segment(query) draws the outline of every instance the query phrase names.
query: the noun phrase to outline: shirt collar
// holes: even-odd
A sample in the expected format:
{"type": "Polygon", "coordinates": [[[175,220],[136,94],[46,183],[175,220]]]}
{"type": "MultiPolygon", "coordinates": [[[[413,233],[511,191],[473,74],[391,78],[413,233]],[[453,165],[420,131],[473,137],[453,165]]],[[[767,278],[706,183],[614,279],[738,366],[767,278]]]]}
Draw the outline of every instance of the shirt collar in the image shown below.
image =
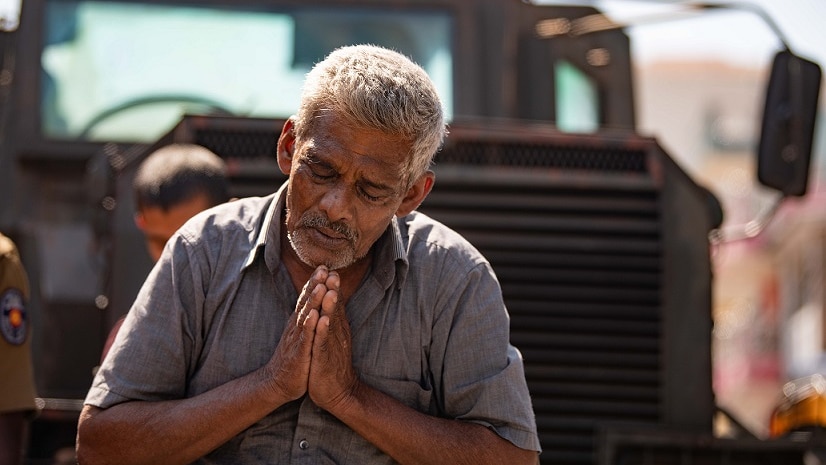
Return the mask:
{"type": "Polygon", "coordinates": [[[261,248],[264,248],[265,260],[267,265],[271,272],[275,272],[280,268],[276,265],[280,260],[280,230],[282,226],[281,218],[281,214],[284,208],[288,183],[284,182],[280,188],[273,194],[263,220],[260,225],[256,235],[255,241],[243,266],[243,270],[250,266],[255,260],[261,248]],[[273,246],[269,247],[265,247],[268,243],[273,246]]]}
{"type": "Polygon", "coordinates": [[[401,229],[404,225],[404,218],[399,218],[393,217],[390,224],[384,233],[379,239],[375,245],[373,271],[374,278],[378,280],[383,289],[387,289],[391,284],[395,278],[399,287],[402,284],[407,274],[408,262],[404,238],[401,229]]]}
{"type": "Polygon", "coordinates": [[[408,272],[409,264],[405,239],[409,240],[407,233],[407,217],[395,218],[391,222],[392,233],[394,238],[393,245],[394,262],[396,266],[396,270],[398,286],[400,289],[405,280],[408,272]],[[404,233],[402,233],[402,227],[404,227],[404,233]]]}
{"type": "MultiPolygon", "coordinates": [[[[394,217],[384,234],[380,237],[376,244],[375,257],[372,274],[386,289],[391,284],[394,278],[398,276],[398,286],[402,284],[406,277],[409,265],[406,250],[405,242],[406,230],[403,235],[402,229],[406,229],[406,219],[394,217]]],[[[273,196],[257,234],[254,244],[244,264],[244,270],[253,263],[263,246],[265,263],[272,274],[279,271],[281,230],[283,225],[281,219],[285,207],[288,182],[285,182],[273,196]]]]}

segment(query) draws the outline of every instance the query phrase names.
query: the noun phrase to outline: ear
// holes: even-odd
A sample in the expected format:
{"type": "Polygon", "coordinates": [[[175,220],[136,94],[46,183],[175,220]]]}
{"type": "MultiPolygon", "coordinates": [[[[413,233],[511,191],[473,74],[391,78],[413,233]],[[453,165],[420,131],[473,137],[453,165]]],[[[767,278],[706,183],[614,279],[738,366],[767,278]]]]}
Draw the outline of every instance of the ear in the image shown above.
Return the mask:
{"type": "Polygon", "coordinates": [[[134,215],[134,222],[136,226],[139,230],[144,231],[146,227],[146,222],[145,218],[141,212],[136,212],[134,215]]]}
{"type": "Polygon", "coordinates": [[[435,182],[435,174],[431,171],[427,171],[409,188],[396,212],[396,216],[401,217],[407,215],[419,206],[430,192],[435,182]]]}
{"type": "Polygon", "coordinates": [[[277,143],[277,156],[279,168],[283,174],[288,175],[290,174],[296,140],[294,128],[294,115],[286,121],[283,127],[277,143]]]}

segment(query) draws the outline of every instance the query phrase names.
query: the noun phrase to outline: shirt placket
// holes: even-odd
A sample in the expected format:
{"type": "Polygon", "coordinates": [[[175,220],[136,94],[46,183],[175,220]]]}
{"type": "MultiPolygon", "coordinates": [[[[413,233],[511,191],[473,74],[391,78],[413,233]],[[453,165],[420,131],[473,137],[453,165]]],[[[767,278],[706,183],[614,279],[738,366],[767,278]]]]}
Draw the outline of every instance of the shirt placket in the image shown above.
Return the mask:
{"type": "Polygon", "coordinates": [[[323,417],[323,410],[316,406],[309,398],[305,396],[300,405],[296,427],[291,450],[291,463],[296,464],[316,464],[320,463],[320,454],[322,437],[320,433],[324,430],[323,417]]]}

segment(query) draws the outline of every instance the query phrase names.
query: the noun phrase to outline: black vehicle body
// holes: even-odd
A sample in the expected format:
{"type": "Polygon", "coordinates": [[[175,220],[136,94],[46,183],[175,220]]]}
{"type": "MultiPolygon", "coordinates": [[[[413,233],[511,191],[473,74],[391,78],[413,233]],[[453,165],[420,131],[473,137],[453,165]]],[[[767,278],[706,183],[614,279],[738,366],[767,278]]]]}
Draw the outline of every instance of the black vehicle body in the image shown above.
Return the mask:
{"type": "MultiPolygon", "coordinates": [[[[361,15],[376,10],[388,15],[434,15],[446,19],[450,51],[451,133],[436,162],[437,185],[420,209],[461,232],[489,258],[499,277],[511,317],[512,341],[523,354],[542,444],[542,464],[801,464],[812,443],[784,440],[760,440],[747,434],[726,438],[714,437],[715,403],[711,377],[712,283],[709,236],[723,221],[717,199],[682,170],[655,139],[637,134],[629,38],[620,28],[585,34],[542,35],[538,25],[557,26],[600,15],[593,7],[536,5],[516,0],[303,0],[146,0],[109,3],[283,13],[295,19],[294,63],[305,64],[338,44],[355,41],[387,42],[416,57],[415,41],[361,15]],[[559,64],[564,61],[582,72],[596,89],[595,128],[587,133],[571,133],[560,128],[559,64]],[[347,18],[340,30],[334,27],[339,16],[347,18]]],[[[262,195],[273,192],[284,179],[274,162],[274,146],[284,118],[290,115],[255,116],[236,111],[228,105],[182,95],[151,95],[98,111],[73,133],[48,134],[46,116],[60,86],[44,70],[44,50],[55,42],[72,40],[79,1],[25,0],[19,29],[4,34],[0,163],[0,229],[17,241],[31,278],[36,380],[42,409],[33,424],[27,461],[51,464],[57,451],[73,445],[77,417],[110,327],[128,309],[151,265],[133,221],[130,183],[138,162],[156,146],[177,140],[202,144],[228,160],[233,196],[262,195]],[[94,126],[118,113],[165,99],[198,106],[156,139],[136,141],[92,136],[94,126]],[[68,29],[49,32],[59,23],[68,29]]],[[[785,83],[769,92],[761,154],[761,178],[788,195],[804,194],[814,110],[810,107],[812,86],[785,83]],[[779,165],[777,152],[791,144],[802,149],[793,166],[779,165]],[[778,121],[776,106],[792,109],[778,121]],[[790,90],[810,93],[803,103],[790,90]]],[[[804,77],[819,86],[819,67],[791,55],[782,55],[784,62],[807,67],[804,77]]],[[[778,78],[797,83],[801,77],[787,71],[778,78]]]]}

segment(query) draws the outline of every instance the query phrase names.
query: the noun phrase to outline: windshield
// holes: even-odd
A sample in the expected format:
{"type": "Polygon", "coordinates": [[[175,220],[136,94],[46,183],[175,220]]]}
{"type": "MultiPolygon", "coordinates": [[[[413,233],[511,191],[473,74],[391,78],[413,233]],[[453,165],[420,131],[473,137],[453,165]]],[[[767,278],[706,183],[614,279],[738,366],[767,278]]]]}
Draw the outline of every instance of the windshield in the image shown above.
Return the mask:
{"type": "Polygon", "coordinates": [[[41,80],[42,134],[50,139],[138,142],[155,141],[176,124],[184,113],[286,118],[296,111],[302,81],[312,65],[338,46],[357,43],[381,44],[402,51],[421,64],[433,79],[445,105],[448,119],[452,116],[452,94],[451,17],[444,11],[430,10],[303,8],[276,11],[238,7],[226,8],[97,1],[48,1],[47,6],[41,80]]]}

